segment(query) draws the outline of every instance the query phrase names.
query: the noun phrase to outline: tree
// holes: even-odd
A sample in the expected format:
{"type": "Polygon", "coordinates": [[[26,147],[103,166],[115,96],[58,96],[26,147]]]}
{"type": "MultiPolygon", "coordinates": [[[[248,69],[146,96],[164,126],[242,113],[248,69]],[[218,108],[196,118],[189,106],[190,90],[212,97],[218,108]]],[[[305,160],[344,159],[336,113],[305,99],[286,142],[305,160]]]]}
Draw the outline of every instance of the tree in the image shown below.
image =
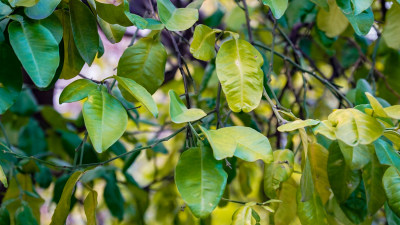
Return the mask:
{"type": "Polygon", "coordinates": [[[400,223],[400,125],[400,82],[400,2],[383,0],[262,0],[214,1],[126,0],[0,0],[0,224],[65,224],[70,214],[72,225],[78,220],[93,224],[299,224],[343,224],[400,223]],[[117,43],[128,36],[132,40],[119,59],[116,72],[103,79],[92,79],[80,73],[84,65],[92,66],[104,53],[103,42],[117,43]],[[53,103],[55,84],[60,80],[71,80],[56,100],[62,105],[80,101],[82,109],[78,117],[73,118],[56,110],[53,103]],[[55,205],[55,210],[41,216],[40,208],[55,205]],[[129,32],[126,27],[136,27],[136,33],[129,32]]]}

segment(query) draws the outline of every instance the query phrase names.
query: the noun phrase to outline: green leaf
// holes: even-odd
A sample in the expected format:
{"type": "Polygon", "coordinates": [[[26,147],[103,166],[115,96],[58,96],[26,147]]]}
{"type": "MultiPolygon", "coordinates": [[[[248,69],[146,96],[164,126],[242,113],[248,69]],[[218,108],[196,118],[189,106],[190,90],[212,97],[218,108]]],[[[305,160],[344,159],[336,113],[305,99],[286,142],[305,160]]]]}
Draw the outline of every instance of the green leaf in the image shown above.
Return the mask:
{"type": "Polygon", "coordinates": [[[328,120],[322,120],[324,121],[320,121],[320,123],[316,126],[313,129],[314,133],[316,134],[320,134],[330,139],[331,140],[336,140],[335,129],[332,125],[332,123],[328,120]]]}
{"type": "Polygon", "coordinates": [[[392,211],[398,216],[400,216],[400,200],[399,202],[400,196],[400,176],[398,171],[395,167],[391,166],[385,172],[382,180],[386,195],[388,204],[392,211]]]}
{"type": "Polygon", "coordinates": [[[326,11],[327,11],[331,10],[329,8],[328,0],[310,0],[320,7],[326,11]]]}
{"type": "Polygon", "coordinates": [[[371,143],[377,139],[383,134],[384,128],[376,119],[359,111],[355,109],[340,109],[335,111],[329,115],[328,120],[332,123],[335,128],[335,133],[337,138],[341,140],[348,145],[353,146],[360,144],[366,145],[371,143]]]}
{"type": "Polygon", "coordinates": [[[242,206],[236,210],[232,217],[232,221],[231,225],[252,225],[252,208],[246,205],[245,205],[243,206],[242,206]]]}
{"type": "MultiPolygon", "coordinates": [[[[63,26],[59,18],[55,15],[56,13],[55,13],[54,13],[44,19],[38,21],[50,31],[55,39],[56,39],[57,43],[60,43],[63,37],[63,26]]],[[[58,13],[57,11],[57,15],[58,13]]]]}
{"type": "Polygon", "coordinates": [[[0,42],[0,50],[1,48],[0,55],[0,115],[4,113],[7,109],[11,107],[17,99],[20,92],[22,88],[22,76],[19,62],[13,51],[9,45],[4,42],[0,42]],[[10,79],[11,74],[14,76],[10,79]]]}
{"type": "Polygon", "coordinates": [[[51,15],[61,1],[62,0],[39,0],[39,2],[35,5],[31,7],[25,8],[24,11],[27,16],[32,19],[38,20],[43,19],[51,15]]]}
{"type": "Polygon", "coordinates": [[[392,106],[384,108],[385,113],[391,118],[398,120],[400,120],[400,105],[394,105],[396,106],[392,106]]]}
{"type": "Polygon", "coordinates": [[[277,225],[300,224],[299,218],[297,216],[297,203],[296,196],[299,185],[298,182],[300,174],[292,174],[291,178],[282,184],[282,186],[279,192],[279,198],[282,202],[279,205],[274,215],[274,223],[277,225]]]}
{"type": "Polygon", "coordinates": [[[152,18],[146,18],[147,24],[146,29],[155,30],[161,30],[165,28],[163,27],[165,27],[163,23],[159,21],[152,18]]]}
{"type": "Polygon", "coordinates": [[[327,215],[321,200],[317,193],[313,192],[311,199],[308,200],[303,202],[302,200],[301,193],[299,190],[297,193],[297,213],[302,224],[309,224],[328,225],[327,215]]]}
{"type": "Polygon", "coordinates": [[[376,155],[372,151],[370,154],[371,160],[370,158],[370,163],[366,165],[362,171],[362,176],[364,183],[366,195],[367,203],[368,214],[372,216],[382,207],[386,200],[385,195],[382,194],[384,191],[382,180],[386,167],[386,166],[381,165],[376,155]]]}
{"type": "Polygon", "coordinates": [[[203,145],[200,147],[191,148],[182,153],[175,170],[175,182],[179,192],[195,216],[201,218],[206,218],[215,208],[218,204],[224,192],[228,175],[223,169],[221,162],[214,159],[212,155],[211,148],[203,145]]]}
{"type": "Polygon", "coordinates": [[[131,79],[122,77],[114,76],[112,77],[118,81],[118,86],[122,89],[123,89],[133,97],[143,104],[153,115],[153,116],[157,118],[158,116],[158,108],[151,95],[146,89],[131,79]]]}
{"type": "Polygon", "coordinates": [[[92,91],[97,89],[98,85],[91,81],[86,79],[79,79],[75,81],[66,86],[60,95],[59,102],[59,104],[66,103],[68,103],[78,101],[88,97],[89,93],[92,91]]]}
{"type": "Polygon", "coordinates": [[[193,40],[190,46],[190,51],[196,59],[199,59],[204,61],[208,61],[215,57],[216,53],[215,48],[215,34],[217,31],[212,29],[205,25],[201,24],[197,26],[196,25],[195,31],[193,35],[193,40]]]}
{"type": "Polygon", "coordinates": [[[35,5],[40,1],[38,0],[8,0],[8,1],[12,7],[22,6],[25,7],[31,7],[35,5]]]}
{"type": "Polygon", "coordinates": [[[352,192],[356,189],[360,182],[360,176],[361,174],[359,170],[351,170],[349,166],[345,162],[345,160],[340,150],[338,142],[333,142],[329,150],[328,163],[327,169],[329,181],[332,191],[336,198],[339,203],[345,202],[350,196],[352,192]]]}
{"type": "Polygon", "coordinates": [[[168,30],[175,31],[181,31],[186,30],[193,26],[198,19],[199,15],[197,9],[191,8],[177,8],[172,4],[170,0],[157,0],[157,4],[158,12],[161,22],[165,25],[168,30]]]}
{"type": "Polygon", "coordinates": [[[385,210],[385,214],[388,225],[395,225],[400,224],[400,217],[397,216],[390,208],[387,202],[386,201],[384,206],[385,210]]]}
{"type": "Polygon", "coordinates": [[[262,0],[263,4],[269,6],[273,14],[276,19],[280,19],[284,14],[288,6],[288,0],[262,0]]]}
{"type": "Polygon", "coordinates": [[[130,8],[128,0],[120,0],[113,4],[103,3],[96,0],[96,10],[99,16],[105,21],[111,24],[117,24],[122,26],[127,27],[134,25],[141,29],[145,29],[148,24],[147,20],[137,15],[130,13],[130,8]]]}
{"type": "Polygon", "coordinates": [[[350,146],[341,141],[339,141],[339,146],[341,150],[346,163],[349,166],[351,170],[356,170],[361,169],[367,164],[370,162],[370,157],[372,152],[373,153],[374,151],[374,147],[372,144],[366,145],[361,145],[361,144],[354,146],[350,146]]]}
{"type": "Polygon", "coordinates": [[[129,78],[133,80],[142,86],[153,95],[158,88],[159,88],[164,81],[164,74],[167,57],[167,53],[165,48],[157,38],[155,39],[148,37],[139,39],[133,46],[127,48],[120,59],[118,64],[118,68],[117,75],[123,77],[129,78]]]}
{"type": "Polygon", "coordinates": [[[73,78],[78,75],[85,63],[80,54],[75,44],[71,27],[70,15],[69,12],[61,11],[60,12],[56,11],[57,14],[62,22],[63,26],[64,54],[64,59],[62,71],[60,77],[62,79],[69,79],[73,78]]]}
{"type": "Polygon", "coordinates": [[[8,188],[8,185],[7,178],[5,174],[1,165],[0,163],[0,182],[3,183],[4,187],[7,188],[8,188]]]}
{"type": "Polygon", "coordinates": [[[301,201],[304,202],[308,201],[313,198],[313,196],[315,191],[311,168],[309,157],[308,156],[305,160],[304,164],[301,178],[300,183],[301,201]]]}
{"type": "Polygon", "coordinates": [[[169,112],[171,117],[171,120],[175,123],[183,123],[195,121],[200,119],[206,116],[207,115],[203,110],[195,108],[188,109],[182,101],[179,96],[174,90],[170,90],[169,92],[170,102],[169,112]]]}
{"type": "Polygon", "coordinates": [[[19,22],[15,21],[10,23],[8,29],[10,38],[10,42],[18,58],[36,86],[43,88],[48,86],[52,81],[58,67],[60,59],[57,41],[49,30],[38,22],[26,21],[19,22]]]}
{"type": "Polygon", "coordinates": [[[329,10],[320,9],[318,12],[317,17],[317,25],[320,30],[324,31],[326,36],[331,38],[335,37],[339,35],[345,31],[349,23],[345,16],[337,5],[335,1],[333,0],[329,0],[328,2],[329,6],[329,10]]]}
{"type": "Polygon", "coordinates": [[[90,10],[84,3],[79,0],[69,0],[71,28],[72,28],[73,38],[78,51],[84,61],[89,65],[91,65],[98,51],[99,45],[99,36],[97,30],[97,25],[96,20],[94,16],[90,10]]]}
{"type": "Polygon", "coordinates": [[[0,224],[9,225],[11,224],[10,217],[10,215],[7,209],[8,208],[2,207],[0,209],[0,224]]]}
{"type": "Polygon", "coordinates": [[[374,15],[371,8],[368,8],[368,9],[364,11],[359,14],[355,15],[354,12],[350,14],[345,14],[350,23],[355,31],[358,35],[367,35],[370,30],[373,24],[374,20],[374,15]]]}
{"type": "Polygon", "coordinates": [[[113,44],[120,42],[125,34],[126,28],[120,25],[116,24],[110,24],[102,19],[101,19],[98,15],[97,20],[103,32],[109,41],[113,44]]]}
{"type": "Polygon", "coordinates": [[[292,122],[289,122],[285,124],[278,127],[278,131],[281,132],[288,132],[292,131],[309,126],[314,126],[319,124],[321,122],[316,120],[310,119],[306,119],[308,120],[296,120],[292,122]]]}
{"type": "Polygon", "coordinates": [[[251,162],[261,159],[266,163],[272,162],[273,156],[272,149],[268,139],[263,135],[252,128],[239,126],[234,126],[230,127],[227,127],[216,130],[212,130],[208,131],[204,128],[201,127],[201,129],[204,133],[214,151],[214,157],[219,160],[228,157],[232,157],[233,155],[246,161],[251,162]]]}
{"type": "Polygon", "coordinates": [[[260,53],[249,43],[243,40],[233,39],[223,43],[216,57],[216,69],[218,78],[220,81],[230,109],[234,112],[239,112],[242,110],[245,112],[250,112],[258,106],[260,102],[263,90],[263,74],[261,67],[263,64],[263,59],[260,53]]]}
{"type": "Polygon", "coordinates": [[[119,221],[122,221],[124,214],[124,199],[121,193],[120,189],[117,184],[117,180],[116,179],[115,174],[110,175],[109,173],[106,177],[105,175],[106,180],[106,184],[103,195],[105,201],[107,206],[111,213],[114,217],[118,218],[119,221]]]}
{"type": "Polygon", "coordinates": [[[64,187],[62,193],[61,197],[54,212],[50,225],[64,225],[68,216],[70,209],[71,201],[71,197],[74,190],[76,184],[82,175],[84,171],[75,171],[70,177],[64,187]]]}
{"type": "Polygon", "coordinates": [[[98,193],[94,190],[89,190],[89,192],[84,202],[84,210],[86,215],[87,221],[87,225],[96,225],[96,208],[98,203],[97,200],[98,193]]]}
{"type": "Polygon", "coordinates": [[[120,138],[124,132],[127,126],[128,119],[126,111],[119,101],[105,91],[95,90],[89,93],[88,100],[84,103],[83,108],[83,116],[86,128],[88,132],[91,141],[96,151],[100,153],[106,150],[120,138]]]}
{"type": "Polygon", "coordinates": [[[328,201],[331,194],[330,189],[329,180],[327,172],[328,157],[329,153],[327,149],[325,149],[322,145],[315,143],[311,143],[308,148],[308,157],[310,164],[311,172],[314,185],[315,189],[319,196],[323,204],[324,204],[328,201]]]}
{"type": "Polygon", "coordinates": [[[395,167],[400,173],[400,157],[396,150],[388,143],[387,142],[380,139],[378,139],[378,140],[374,142],[375,150],[377,156],[381,164],[382,164],[395,167]]]}
{"type": "Polygon", "coordinates": [[[24,204],[16,211],[15,216],[15,224],[18,225],[38,225],[38,223],[35,218],[31,209],[28,204],[24,204]]]}
{"type": "Polygon", "coordinates": [[[352,6],[354,9],[354,14],[357,15],[368,9],[371,5],[373,1],[374,0],[351,0],[352,6]]]}
{"type": "Polygon", "coordinates": [[[400,146],[400,133],[392,130],[385,130],[384,135],[387,138],[393,143],[398,146],[400,146]]]}
{"type": "Polygon", "coordinates": [[[280,186],[281,183],[289,179],[293,171],[294,161],[294,155],[292,151],[288,150],[275,150],[273,154],[274,161],[264,165],[264,192],[269,198],[273,199],[277,197],[276,191],[280,186]]]}
{"type": "Polygon", "coordinates": [[[398,35],[400,32],[400,5],[396,4],[393,4],[389,10],[386,15],[385,26],[384,25],[382,36],[386,43],[390,48],[399,49],[400,49],[400,36],[398,35]]]}
{"type": "Polygon", "coordinates": [[[0,19],[3,19],[4,18],[13,12],[13,9],[11,7],[4,3],[0,1],[0,19]]]}

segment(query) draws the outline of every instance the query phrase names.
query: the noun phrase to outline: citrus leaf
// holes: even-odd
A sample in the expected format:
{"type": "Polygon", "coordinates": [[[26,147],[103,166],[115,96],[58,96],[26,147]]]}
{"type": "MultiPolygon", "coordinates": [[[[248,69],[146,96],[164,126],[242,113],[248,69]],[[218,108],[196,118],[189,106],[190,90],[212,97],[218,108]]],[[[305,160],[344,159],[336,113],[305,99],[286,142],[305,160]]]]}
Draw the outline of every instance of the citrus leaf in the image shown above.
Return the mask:
{"type": "Polygon", "coordinates": [[[320,134],[332,140],[336,140],[336,137],[334,128],[329,120],[322,120],[324,121],[320,121],[320,123],[316,126],[313,129],[314,133],[316,134],[320,134]]]}
{"type": "Polygon", "coordinates": [[[91,81],[86,79],[79,79],[75,81],[66,86],[60,95],[59,102],[59,104],[66,103],[68,103],[78,101],[88,97],[89,93],[92,91],[97,89],[98,85],[91,81]]]}
{"type": "Polygon", "coordinates": [[[20,207],[19,207],[15,213],[15,224],[18,225],[38,225],[38,223],[35,218],[31,209],[28,204],[24,204],[20,207]]]}
{"type": "Polygon", "coordinates": [[[299,185],[300,174],[295,174],[293,173],[289,180],[283,183],[281,188],[279,192],[279,198],[282,202],[279,205],[274,215],[274,222],[276,225],[301,224],[297,215],[297,201],[296,196],[299,185]]]}
{"type": "Polygon", "coordinates": [[[263,64],[263,59],[260,53],[249,43],[243,40],[233,39],[223,43],[216,57],[216,69],[218,78],[221,83],[224,92],[230,109],[234,112],[241,112],[239,111],[249,112],[256,108],[260,102],[263,90],[263,74],[261,67],[263,64]]]}
{"type": "Polygon", "coordinates": [[[0,163],[0,182],[4,184],[2,185],[6,188],[8,188],[8,184],[6,175],[5,174],[1,165],[0,163]]]}
{"type": "Polygon", "coordinates": [[[228,175],[224,170],[221,162],[215,160],[209,147],[202,145],[201,147],[191,148],[182,153],[175,170],[175,182],[183,200],[187,203],[189,207],[195,216],[201,218],[206,218],[214,209],[218,204],[224,192],[228,175]]]}
{"type": "Polygon", "coordinates": [[[382,180],[386,195],[388,204],[392,211],[398,216],[400,216],[400,203],[399,199],[400,197],[400,176],[398,171],[395,167],[391,166],[385,172],[382,180]]]}
{"type": "Polygon", "coordinates": [[[100,153],[106,150],[120,138],[124,132],[127,126],[128,119],[126,111],[119,101],[105,91],[97,90],[92,90],[88,96],[88,100],[84,103],[83,108],[83,116],[86,128],[88,132],[91,141],[96,151],[100,153]]]}
{"type": "Polygon", "coordinates": [[[280,19],[284,14],[288,6],[288,0],[262,0],[263,4],[269,6],[273,14],[276,19],[280,19]]]}
{"type": "Polygon", "coordinates": [[[308,148],[308,157],[310,164],[311,172],[313,181],[316,191],[319,195],[322,202],[324,204],[328,201],[331,194],[330,189],[329,181],[327,171],[328,157],[329,153],[327,149],[326,149],[321,145],[317,143],[311,143],[308,148]]]}
{"type": "Polygon", "coordinates": [[[294,161],[294,155],[292,151],[288,150],[275,150],[273,154],[274,161],[270,163],[265,164],[264,169],[264,192],[269,198],[273,199],[277,197],[276,190],[280,187],[281,183],[289,179],[293,171],[294,161]]]}
{"type": "Polygon", "coordinates": [[[101,19],[98,15],[97,20],[103,32],[109,41],[114,44],[120,42],[125,34],[126,28],[120,25],[116,24],[110,24],[102,19],[101,19]]]}
{"type": "Polygon", "coordinates": [[[310,0],[320,7],[326,11],[327,11],[331,10],[329,8],[328,0],[310,0]]]}
{"type": "Polygon", "coordinates": [[[190,46],[190,51],[196,59],[200,59],[201,60],[206,61],[210,60],[215,57],[216,53],[215,48],[215,36],[216,30],[214,30],[205,25],[201,24],[197,26],[196,25],[195,31],[193,36],[193,40],[190,46]]]}
{"type": "Polygon", "coordinates": [[[71,201],[71,197],[74,190],[74,188],[76,184],[82,175],[84,171],[76,171],[70,176],[63,189],[61,197],[54,212],[50,225],[64,225],[68,216],[70,209],[71,201]]]}
{"type": "Polygon", "coordinates": [[[168,30],[175,31],[181,31],[186,30],[193,26],[198,19],[199,15],[197,9],[191,8],[177,8],[172,4],[170,0],[157,0],[157,6],[159,15],[161,22],[165,25],[168,30]]]}
{"type": "Polygon", "coordinates": [[[345,31],[349,23],[345,16],[337,5],[335,1],[329,0],[328,2],[329,6],[329,10],[320,9],[318,12],[317,17],[317,25],[320,30],[324,31],[326,36],[331,38],[339,35],[345,31]]]}
{"type": "Polygon", "coordinates": [[[245,205],[243,206],[242,206],[236,210],[232,217],[232,221],[231,225],[252,225],[252,208],[246,205],[245,205]]]}
{"type": "Polygon", "coordinates": [[[69,12],[62,11],[56,12],[61,21],[63,25],[63,32],[64,54],[64,59],[62,71],[60,77],[62,79],[69,79],[73,78],[78,75],[85,63],[80,54],[75,44],[71,27],[70,15],[69,12]]]}
{"type": "Polygon", "coordinates": [[[285,124],[278,127],[278,131],[281,132],[287,132],[292,131],[309,126],[314,126],[319,124],[321,122],[316,120],[310,119],[306,119],[308,120],[296,120],[292,122],[289,122],[285,124]]]}
{"type": "Polygon", "coordinates": [[[355,32],[359,35],[367,35],[370,30],[373,24],[374,20],[374,15],[371,8],[369,8],[359,14],[355,15],[354,12],[349,14],[345,14],[345,15],[349,21],[353,28],[355,32]]]}
{"type": "MultiPolygon", "coordinates": [[[[9,6],[6,4],[2,2],[0,2],[0,19],[3,19],[4,18],[13,12],[13,9],[9,6]]],[[[0,40],[1,42],[1,38],[0,40]]]]}
{"type": "Polygon", "coordinates": [[[383,31],[382,36],[386,43],[390,48],[396,49],[400,49],[400,36],[398,35],[400,31],[400,5],[396,4],[393,4],[388,11],[386,15],[386,22],[383,31]]]}
{"type": "Polygon", "coordinates": [[[298,212],[297,213],[302,224],[309,224],[328,225],[327,215],[321,200],[317,193],[314,192],[309,200],[303,202],[302,200],[301,193],[299,190],[297,193],[297,208],[298,212]]]}
{"type": "Polygon", "coordinates": [[[382,117],[387,118],[388,116],[385,111],[384,109],[377,99],[373,97],[370,93],[366,92],[365,93],[365,94],[367,97],[373,110],[374,110],[373,115],[377,117],[382,117]]]}
{"type": "Polygon", "coordinates": [[[39,0],[39,2],[35,5],[34,6],[25,8],[24,11],[27,16],[32,19],[38,20],[43,19],[51,15],[61,1],[62,0],[39,0]]]}
{"type": "Polygon", "coordinates": [[[35,5],[40,1],[38,0],[8,0],[8,1],[12,7],[20,6],[27,7],[31,7],[35,5]]]}
{"type": "Polygon", "coordinates": [[[367,202],[368,214],[372,216],[385,204],[386,198],[383,194],[384,190],[382,182],[382,178],[385,172],[386,166],[381,165],[376,155],[372,151],[370,154],[371,160],[370,158],[370,163],[367,164],[362,171],[362,176],[366,194],[367,202]]]}
{"type": "Polygon", "coordinates": [[[133,97],[143,104],[153,115],[153,116],[157,118],[158,116],[158,108],[151,95],[146,89],[131,79],[122,77],[114,76],[112,77],[118,81],[118,86],[123,89],[133,97]]]}
{"type": "Polygon", "coordinates": [[[372,144],[366,145],[361,145],[361,144],[354,146],[350,146],[341,141],[339,141],[339,146],[344,158],[346,163],[350,168],[352,170],[356,170],[361,169],[367,164],[370,162],[370,156],[373,151],[374,153],[374,147],[372,144]]]}
{"type": "Polygon", "coordinates": [[[102,19],[111,24],[117,24],[122,26],[127,27],[134,25],[141,29],[145,29],[148,24],[147,20],[135,14],[130,13],[130,8],[128,0],[120,0],[112,4],[105,3],[96,1],[96,10],[98,14],[102,19]]]}
{"type": "Polygon", "coordinates": [[[129,78],[133,80],[145,88],[150,94],[154,94],[156,90],[160,87],[164,80],[164,74],[167,57],[167,53],[164,47],[158,39],[154,39],[149,37],[139,39],[133,46],[127,48],[120,59],[118,64],[118,68],[117,75],[123,77],[129,78]]]}
{"type": "Polygon", "coordinates": [[[195,108],[187,109],[187,108],[175,91],[171,90],[169,91],[170,103],[169,111],[171,118],[171,120],[175,123],[183,123],[195,121],[200,119],[207,115],[203,110],[195,108]]]}
{"type": "Polygon", "coordinates": [[[382,164],[395,167],[399,172],[400,174],[400,157],[396,150],[388,143],[387,142],[380,139],[378,139],[378,140],[374,142],[375,150],[377,156],[381,164],[382,164]]]}
{"type": "Polygon", "coordinates": [[[89,190],[89,192],[87,196],[84,201],[84,210],[86,215],[87,221],[87,225],[96,225],[96,208],[98,203],[97,200],[98,193],[94,190],[89,190]]]}
{"type": "Polygon", "coordinates": [[[328,120],[334,125],[336,137],[344,142],[348,145],[353,146],[360,144],[366,145],[371,143],[377,139],[383,134],[384,128],[376,119],[370,116],[363,113],[356,109],[340,109],[335,111],[329,115],[328,120]]]}
{"type": "Polygon", "coordinates": [[[16,20],[10,23],[8,29],[10,38],[10,42],[13,48],[15,53],[26,71],[31,78],[35,85],[42,88],[46,87],[50,84],[54,77],[60,61],[58,46],[57,41],[49,30],[38,22],[26,21],[17,22],[16,20]]]}
{"type": "Polygon", "coordinates": [[[394,105],[396,106],[392,106],[384,108],[385,113],[391,118],[398,120],[400,120],[400,105],[394,105]]]}
{"type": "Polygon", "coordinates": [[[327,171],[330,185],[333,192],[336,198],[339,203],[345,202],[350,196],[353,191],[357,188],[360,182],[360,176],[361,174],[359,170],[351,170],[348,164],[347,165],[337,142],[333,142],[330,147],[329,150],[328,162],[327,171]]]}
{"type": "Polygon", "coordinates": [[[385,130],[384,135],[387,138],[393,143],[397,146],[400,146],[400,133],[392,130],[385,130]]]}
{"type": "Polygon", "coordinates": [[[90,10],[84,3],[79,0],[69,0],[71,28],[72,28],[73,38],[78,51],[84,61],[89,65],[91,65],[98,51],[99,45],[99,36],[97,30],[97,25],[96,20],[94,16],[90,10]]]}
{"type": "Polygon", "coordinates": [[[208,130],[205,128],[201,126],[199,126],[201,130],[206,137],[213,150],[213,154],[216,160],[221,160],[225,158],[234,156],[237,144],[235,139],[227,132],[221,132],[221,129],[217,130],[208,130]]]}
{"type": "Polygon", "coordinates": [[[7,43],[0,41],[0,50],[1,48],[0,55],[0,115],[4,113],[7,109],[11,107],[17,99],[20,92],[22,88],[22,75],[19,62],[11,47],[7,43]],[[12,79],[9,78],[12,73],[13,75],[12,79]]]}

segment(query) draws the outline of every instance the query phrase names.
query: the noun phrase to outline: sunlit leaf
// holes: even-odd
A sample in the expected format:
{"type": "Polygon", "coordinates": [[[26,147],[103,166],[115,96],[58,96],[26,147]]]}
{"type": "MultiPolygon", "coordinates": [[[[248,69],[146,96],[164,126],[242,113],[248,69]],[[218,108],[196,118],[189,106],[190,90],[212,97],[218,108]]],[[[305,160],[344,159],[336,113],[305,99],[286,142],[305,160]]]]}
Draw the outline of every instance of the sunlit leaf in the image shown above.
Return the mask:
{"type": "Polygon", "coordinates": [[[269,6],[275,18],[277,19],[281,18],[284,14],[288,6],[288,0],[264,0],[262,1],[265,5],[269,6]]]}
{"type": "Polygon", "coordinates": [[[133,97],[139,101],[141,103],[152,113],[154,117],[158,117],[158,108],[151,95],[146,89],[131,79],[123,77],[114,76],[112,77],[118,81],[118,86],[123,89],[133,97]]]}
{"type": "Polygon", "coordinates": [[[89,93],[92,91],[97,89],[98,85],[91,81],[86,79],[78,79],[70,84],[66,87],[65,87],[60,96],[59,101],[60,104],[78,101],[88,97],[89,93]]]}
{"type": "Polygon", "coordinates": [[[222,167],[222,163],[214,159],[210,148],[203,145],[201,147],[191,148],[182,153],[175,170],[175,180],[178,190],[182,197],[196,217],[203,218],[207,217],[214,210],[221,198],[225,189],[228,176],[222,167]]]}
{"type": "Polygon", "coordinates": [[[8,0],[8,1],[12,7],[20,6],[27,7],[31,7],[35,5],[40,1],[38,0],[8,0]]]}
{"type": "Polygon", "coordinates": [[[193,36],[193,40],[190,46],[190,51],[193,55],[193,57],[194,57],[201,60],[206,61],[210,60],[215,57],[216,53],[215,48],[215,36],[216,30],[214,30],[205,25],[199,24],[201,25],[196,26],[195,31],[193,36]]]}
{"type": "Polygon", "coordinates": [[[62,0],[39,0],[39,2],[35,5],[31,7],[25,8],[24,11],[27,16],[32,19],[37,19],[35,20],[43,19],[47,17],[51,14],[52,14],[55,9],[57,6],[61,1],[62,0]]]}
{"type": "Polygon", "coordinates": [[[198,120],[206,116],[206,114],[203,110],[195,108],[193,108],[187,109],[187,108],[175,91],[171,90],[169,91],[170,103],[169,111],[171,118],[171,120],[175,123],[184,123],[198,120]]]}
{"type": "Polygon", "coordinates": [[[329,153],[327,149],[325,149],[322,145],[315,143],[309,144],[308,157],[310,164],[311,172],[314,186],[323,204],[327,202],[331,194],[330,189],[329,181],[327,171],[328,157],[329,153]]]}
{"type": "Polygon", "coordinates": [[[89,190],[89,192],[84,202],[84,209],[86,216],[87,221],[87,225],[96,225],[96,208],[98,203],[97,202],[97,192],[93,190],[89,190]]]}
{"type": "Polygon", "coordinates": [[[91,141],[96,151],[100,153],[106,150],[120,138],[124,132],[127,126],[128,119],[126,111],[119,101],[105,91],[95,90],[89,93],[88,100],[84,103],[83,108],[83,115],[86,127],[91,141]]]}
{"type": "Polygon", "coordinates": [[[276,190],[280,187],[281,183],[289,179],[293,171],[294,161],[294,155],[292,151],[288,150],[275,150],[273,154],[274,161],[264,165],[264,191],[267,196],[272,199],[277,197],[276,194],[276,190]]]}
{"type": "Polygon", "coordinates": [[[71,200],[71,196],[74,190],[76,184],[78,180],[79,180],[83,173],[82,171],[75,171],[70,177],[65,185],[59,202],[58,203],[56,208],[52,217],[51,225],[64,225],[64,222],[65,223],[70,210],[71,200]]]}
{"type": "Polygon", "coordinates": [[[386,22],[383,31],[382,36],[385,41],[389,47],[396,49],[400,49],[400,37],[398,34],[400,31],[400,6],[397,4],[393,4],[389,10],[386,15],[386,22]]]}
{"type": "Polygon", "coordinates": [[[400,174],[400,157],[396,150],[388,143],[387,142],[380,139],[374,142],[375,150],[375,151],[380,163],[386,165],[395,167],[399,172],[400,174]]]}
{"type": "Polygon", "coordinates": [[[119,76],[128,78],[133,80],[145,88],[150,94],[154,94],[155,91],[160,87],[164,80],[164,76],[165,66],[167,58],[167,53],[164,46],[161,43],[158,38],[145,37],[139,40],[132,46],[127,48],[120,59],[118,64],[118,68],[117,75],[119,76]]]}
{"type": "Polygon", "coordinates": [[[297,193],[297,208],[298,212],[297,212],[300,220],[302,224],[309,224],[328,225],[327,215],[320,198],[317,193],[313,193],[311,199],[308,200],[303,202],[302,200],[301,193],[299,190],[297,193]]]}
{"type": "Polygon", "coordinates": [[[0,166],[0,182],[3,183],[4,187],[7,188],[8,188],[8,184],[6,175],[5,174],[1,165],[0,166]]]}
{"type": "Polygon", "coordinates": [[[278,131],[281,132],[287,132],[292,131],[309,126],[314,126],[319,124],[320,122],[321,121],[310,119],[306,119],[308,120],[296,120],[292,122],[289,122],[285,124],[278,127],[278,131]]]}
{"type": "Polygon", "coordinates": [[[348,21],[346,17],[339,8],[334,0],[328,0],[329,8],[329,10],[320,9],[317,16],[317,24],[318,28],[325,32],[326,36],[330,37],[334,37],[339,35],[343,32],[344,32],[347,27],[349,22],[348,21]]]}
{"type": "Polygon", "coordinates": [[[339,146],[344,158],[346,163],[350,168],[352,170],[362,169],[364,166],[370,162],[370,157],[372,152],[373,154],[374,150],[374,146],[372,144],[366,145],[362,145],[350,146],[341,141],[339,141],[339,146]]]}
{"type": "Polygon", "coordinates": [[[157,0],[157,7],[161,22],[165,25],[168,30],[175,31],[179,31],[186,30],[194,25],[194,24],[198,19],[198,10],[194,8],[177,8],[172,4],[170,0],[157,0]]]}
{"type": "Polygon", "coordinates": [[[239,111],[249,112],[256,108],[260,102],[263,90],[263,74],[261,67],[263,64],[263,59],[260,53],[249,43],[243,40],[233,39],[222,44],[216,58],[216,69],[218,78],[221,83],[224,92],[230,109],[234,112],[241,112],[239,111]]]}

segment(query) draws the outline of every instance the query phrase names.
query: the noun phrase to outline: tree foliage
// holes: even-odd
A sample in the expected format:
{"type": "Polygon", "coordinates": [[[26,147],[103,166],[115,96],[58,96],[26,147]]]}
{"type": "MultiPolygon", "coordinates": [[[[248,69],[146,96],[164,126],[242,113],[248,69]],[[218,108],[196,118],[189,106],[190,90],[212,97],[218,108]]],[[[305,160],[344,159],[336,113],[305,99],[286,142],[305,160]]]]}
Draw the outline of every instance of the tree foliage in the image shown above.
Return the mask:
{"type": "Polygon", "coordinates": [[[93,224],[297,224],[398,224],[400,220],[400,70],[400,1],[391,0],[237,0],[209,1],[159,0],[0,0],[0,224],[63,224],[80,220],[93,224]],[[120,44],[129,40],[115,66],[105,78],[90,78],[81,72],[106,58],[107,46],[120,44]],[[59,111],[58,104],[80,106],[77,118],[59,111]],[[51,208],[49,215],[39,213],[51,208]],[[69,84],[60,89],[59,83],[69,84]]]}

